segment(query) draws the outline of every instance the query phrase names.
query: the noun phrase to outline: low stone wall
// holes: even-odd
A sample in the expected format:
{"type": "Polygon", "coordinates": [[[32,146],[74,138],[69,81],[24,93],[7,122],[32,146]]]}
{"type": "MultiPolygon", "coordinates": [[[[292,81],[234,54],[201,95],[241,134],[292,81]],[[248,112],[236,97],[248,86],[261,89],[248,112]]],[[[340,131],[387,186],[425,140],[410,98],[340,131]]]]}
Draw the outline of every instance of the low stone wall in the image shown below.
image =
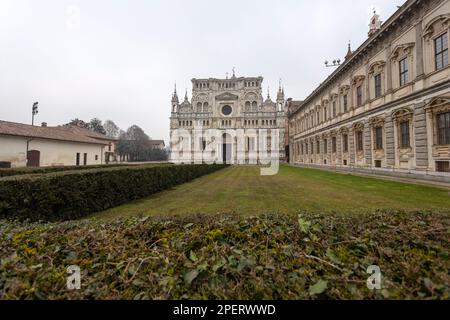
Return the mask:
{"type": "Polygon", "coordinates": [[[383,176],[422,180],[444,183],[450,183],[450,173],[421,170],[394,169],[380,168],[371,168],[352,166],[324,165],[308,164],[291,164],[291,165],[299,167],[315,168],[320,169],[333,171],[354,173],[383,176]]]}

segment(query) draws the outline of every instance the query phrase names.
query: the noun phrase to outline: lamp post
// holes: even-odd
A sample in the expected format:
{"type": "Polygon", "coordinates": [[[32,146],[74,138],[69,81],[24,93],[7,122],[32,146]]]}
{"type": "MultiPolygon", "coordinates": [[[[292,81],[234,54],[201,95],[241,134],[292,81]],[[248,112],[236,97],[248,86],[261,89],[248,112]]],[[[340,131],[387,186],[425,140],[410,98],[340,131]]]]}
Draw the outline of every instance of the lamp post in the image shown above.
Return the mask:
{"type": "Polygon", "coordinates": [[[34,127],[34,118],[36,114],[37,116],[38,112],[38,102],[34,102],[36,103],[33,103],[32,110],[32,124],[34,127]]]}
{"type": "MultiPolygon", "coordinates": [[[[38,102],[34,102],[32,108],[32,126],[34,126],[34,118],[38,113],[38,102]]],[[[30,138],[28,140],[27,138],[26,151],[26,166],[28,166],[29,162],[29,153],[28,155],[29,147],[29,142],[34,139],[30,138]]]]}
{"type": "Polygon", "coordinates": [[[328,67],[333,67],[340,66],[341,62],[341,60],[340,59],[336,59],[332,61],[332,65],[331,63],[330,65],[328,61],[325,61],[325,66],[328,67]]]}

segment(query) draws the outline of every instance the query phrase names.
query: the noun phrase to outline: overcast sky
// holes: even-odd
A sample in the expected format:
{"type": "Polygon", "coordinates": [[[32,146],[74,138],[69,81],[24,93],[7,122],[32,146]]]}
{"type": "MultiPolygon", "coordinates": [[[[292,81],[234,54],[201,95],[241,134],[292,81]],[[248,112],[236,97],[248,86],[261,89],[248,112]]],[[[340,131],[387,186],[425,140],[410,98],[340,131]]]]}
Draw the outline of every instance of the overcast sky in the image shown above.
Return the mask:
{"type": "Polygon", "coordinates": [[[32,103],[39,100],[41,110],[36,121],[56,125],[66,123],[74,118],[87,120],[97,117],[103,120],[111,119],[123,129],[137,123],[151,138],[169,140],[170,100],[176,80],[180,98],[184,97],[185,88],[191,90],[190,78],[222,78],[235,67],[237,76],[264,76],[264,88],[270,85],[272,97],[276,94],[278,79],[282,78],[287,97],[303,100],[334,68],[324,68],[324,61],[345,56],[349,39],[354,49],[366,39],[369,20],[375,7],[384,22],[405,0],[380,0],[357,1],[353,0],[276,0],[128,0],[0,0],[0,120],[29,123],[32,103]]]}

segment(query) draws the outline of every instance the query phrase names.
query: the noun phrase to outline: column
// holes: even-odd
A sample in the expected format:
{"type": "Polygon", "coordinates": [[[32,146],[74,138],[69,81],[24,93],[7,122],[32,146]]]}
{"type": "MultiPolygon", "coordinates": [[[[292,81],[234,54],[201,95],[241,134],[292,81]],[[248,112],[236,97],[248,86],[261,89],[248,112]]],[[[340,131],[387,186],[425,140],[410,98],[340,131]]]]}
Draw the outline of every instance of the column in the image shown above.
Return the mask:
{"type": "Polygon", "coordinates": [[[416,163],[418,167],[428,168],[429,164],[428,146],[427,129],[427,125],[425,108],[425,104],[424,102],[416,104],[414,108],[414,131],[415,147],[416,163]]]}
{"type": "Polygon", "coordinates": [[[391,115],[387,115],[385,119],[385,123],[386,145],[386,162],[387,166],[395,166],[395,155],[394,134],[394,126],[391,115]]]}

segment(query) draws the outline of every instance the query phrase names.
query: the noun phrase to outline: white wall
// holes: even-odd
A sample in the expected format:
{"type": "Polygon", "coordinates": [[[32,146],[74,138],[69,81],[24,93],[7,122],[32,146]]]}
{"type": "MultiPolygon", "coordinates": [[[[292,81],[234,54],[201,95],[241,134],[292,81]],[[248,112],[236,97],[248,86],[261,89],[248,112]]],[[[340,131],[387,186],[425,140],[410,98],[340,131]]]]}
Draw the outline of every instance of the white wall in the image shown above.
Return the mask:
{"type": "MultiPolygon", "coordinates": [[[[76,154],[80,152],[80,164],[83,165],[83,155],[87,152],[87,165],[93,165],[104,164],[104,153],[106,146],[93,144],[62,141],[43,139],[33,139],[29,144],[28,150],[36,150],[40,151],[40,166],[70,166],[76,165],[76,154]],[[97,161],[94,157],[98,156],[97,161]]],[[[6,136],[0,135],[0,161],[6,161],[11,162],[12,167],[22,167],[26,166],[26,138],[22,137],[6,136]]]]}

